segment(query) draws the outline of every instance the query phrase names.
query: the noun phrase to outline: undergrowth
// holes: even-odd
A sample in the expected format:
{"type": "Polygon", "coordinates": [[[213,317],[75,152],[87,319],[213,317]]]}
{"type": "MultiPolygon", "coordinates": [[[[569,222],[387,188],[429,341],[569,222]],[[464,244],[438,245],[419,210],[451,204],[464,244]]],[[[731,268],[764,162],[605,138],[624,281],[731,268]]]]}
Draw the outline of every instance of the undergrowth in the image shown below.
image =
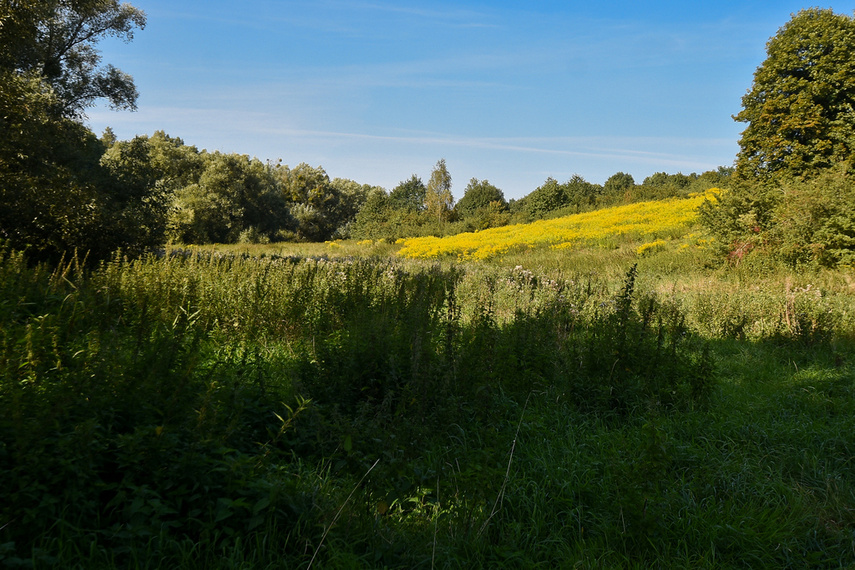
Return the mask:
{"type": "Polygon", "coordinates": [[[90,271],[71,261],[54,268],[28,265],[21,255],[4,249],[0,263],[0,563],[4,567],[161,567],[206,568],[473,567],[563,565],[618,567],[838,566],[853,559],[853,383],[840,305],[820,303],[793,281],[780,312],[784,325],[737,329],[690,290],[678,295],[654,292],[641,268],[625,266],[618,282],[581,274],[538,274],[526,269],[371,259],[176,252],[133,261],[118,258],[90,271]],[[753,377],[749,384],[722,379],[753,377]]]}

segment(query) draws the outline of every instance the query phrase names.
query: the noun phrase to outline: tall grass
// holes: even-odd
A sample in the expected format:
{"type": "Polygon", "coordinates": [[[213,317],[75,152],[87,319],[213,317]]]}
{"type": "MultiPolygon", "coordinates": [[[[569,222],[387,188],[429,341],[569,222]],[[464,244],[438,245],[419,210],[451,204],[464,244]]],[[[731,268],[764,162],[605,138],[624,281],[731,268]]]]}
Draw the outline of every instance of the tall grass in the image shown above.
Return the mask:
{"type": "Polygon", "coordinates": [[[4,566],[254,568],[581,566],[594,567],[844,567],[852,563],[854,415],[850,298],[842,275],[769,275],[758,291],[733,286],[749,274],[718,274],[668,248],[638,259],[635,245],[612,251],[598,267],[593,249],[491,265],[329,255],[330,244],[308,256],[293,252],[178,252],[132,261],[117,258],[92,271],[71,262],[54,269],[28,265],[20,255],[4,250],[0,264],[0,562],[4,566]],[[730,323],[745,314],[741,328],[730,323]]]}

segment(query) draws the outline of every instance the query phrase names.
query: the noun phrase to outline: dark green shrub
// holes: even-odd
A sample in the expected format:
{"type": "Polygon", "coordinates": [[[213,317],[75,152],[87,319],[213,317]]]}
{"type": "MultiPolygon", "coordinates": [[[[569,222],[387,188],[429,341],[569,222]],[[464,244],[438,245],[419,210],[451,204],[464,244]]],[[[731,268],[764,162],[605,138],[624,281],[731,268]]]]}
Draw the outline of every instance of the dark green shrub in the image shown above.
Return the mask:
{"type": "Polygon", "coordinates": [[[782,196],[773,213],[773,224],[769,234],[769,240],[775,247],[776,254],[789,265],[801,265],[805,264],[822,266],[855,265],[855,184],[850,173],[843,171],[826,172],[814,180],[802,182],[790,182],[782,186],[782,196]]]}

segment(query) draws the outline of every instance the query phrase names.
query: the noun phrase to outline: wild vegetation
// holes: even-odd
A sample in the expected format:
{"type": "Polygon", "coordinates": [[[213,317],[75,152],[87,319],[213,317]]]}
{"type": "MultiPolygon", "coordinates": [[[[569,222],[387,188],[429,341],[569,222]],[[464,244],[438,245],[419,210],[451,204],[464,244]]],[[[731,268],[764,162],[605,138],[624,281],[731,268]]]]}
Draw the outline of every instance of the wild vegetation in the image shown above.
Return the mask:
{"type": "Polygon", "coordinates": [[[512,257],[486,265],[337,255],[336,250],[374,247],[329,243],[323,256],[180,250],[135,260],[114,259],[91,271],[72,262],[57,267],[29,266],[19,253],[3,252],[2,405],[2,563],[6,565],[232,567],[483,566],[578,562],[584,565],[714,567],[743,565],[836,567],[850,564],[853,503],[851,454],[853,442],[852,283],[842,273],[797,274],[703,269],[704,250],[668,248],[638,257],[638,241],[629,240],[616,250],[535,248],[523,267],[512,257]]]}
{"type": "Polygon", "coordinates": [[[734,118],[748,124],[742,135],[731,192],[721,196],[721,201],[702,210],[703,223],[718,239],[721,253],[736,262],[751,252],[796,266],[852,266],[855,241],[855,187],[853,183],[853,113],[855,37],[855,18],[820,9],[809,9],[797,13],[767,44],[767,58],[755,73],[753,86],[743,98],[743,110],[734,118]]]}
{"type": "MultiPolygon", "coordinates": [[[[471,233],[467,232],[444,238],[430,237],[405,238],[397,241],[404,246],[398,254],[411,258],[432,258],[451,256],[461,260],[474,259],[488,259],[514,249],[519,250],[545,244],[554,249],[564,249],[589,244],[609,245],[634,238],[652,240],[639,246],[639,252],[664,245],[662,238],[683,237],[686,228],[696,221],[698,207],[721,192],[718,188],[705,193],[687,198],[662,201],[642,202],[526,224],[517,224],[471,233]]],[[[706,240],[699,240],[695,245],[703,245],[706,240]]]]}
{"type": "Polygon", "coordinates": [[[437,161],[426,186],[416,174],[391,191],[328,176],[321,167],[289,166],[239,155],[202,151],[162,132],[118,142],[109,130],[99,139],[80,122],[84,109],[99,97],[120,108],[134,108],[137,93],[129,76],[101,62],[93,44],[108,34],[127,39],[146,23],[143,12],[115,1],[25,0],[0,4],[0,454],[0,566],[12,568],[304,568],[683,567],[845,568],[855,566],[855,275],[855,195],[851,178],[851,18],[820,9],[800,12],[773,38],[738,119],[748,123],[735,168],[690,175],[657,173],[638,183],[621,171],[599,186],[576,176],[563,183],[550,178],[526,197],[510,201],[487,180],[472,179],[457,204],[444,160],[437,161]]]}

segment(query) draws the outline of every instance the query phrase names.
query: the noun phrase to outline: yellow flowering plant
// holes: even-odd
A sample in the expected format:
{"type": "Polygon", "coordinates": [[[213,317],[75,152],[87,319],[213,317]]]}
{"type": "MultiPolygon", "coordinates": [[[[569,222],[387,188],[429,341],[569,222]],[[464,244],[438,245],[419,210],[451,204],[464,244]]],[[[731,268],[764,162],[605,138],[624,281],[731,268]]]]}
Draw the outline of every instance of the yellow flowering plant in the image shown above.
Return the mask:
{"type": "Polygon", "coordinates": [[[398,254],[404,257],[425,259],[452,256],[462,260],[486,260],[516,249],[543,246],[559,249],[581,246],[613,243],[616,238],[628,239],[632,238],[643,239],[652,238],[656,240],[639,247],[638,255],[651,248],[664,246],[663,238],[682,235],[697,219],[697,209],[704,201],[721,192],[714,188],[703,193],[693,194],[689,198],[642,202],[526,224],[517,224],[475,232],[468,232],[442,238],[434,237],[405,238],[397,241],[402,247],[398,254]]]}

